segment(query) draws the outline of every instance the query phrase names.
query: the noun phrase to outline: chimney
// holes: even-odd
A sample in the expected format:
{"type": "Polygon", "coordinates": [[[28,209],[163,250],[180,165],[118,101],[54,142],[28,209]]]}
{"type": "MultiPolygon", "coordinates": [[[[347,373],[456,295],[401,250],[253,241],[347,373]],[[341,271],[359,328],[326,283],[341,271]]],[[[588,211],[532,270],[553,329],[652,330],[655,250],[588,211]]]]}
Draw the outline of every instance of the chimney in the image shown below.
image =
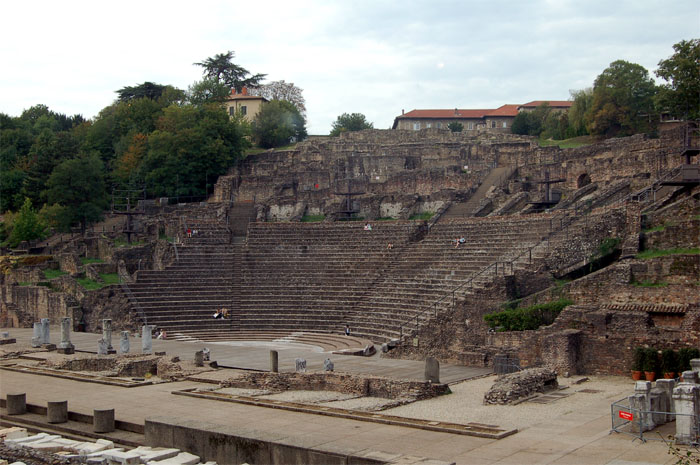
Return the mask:
{"type": "Polygon", "coordinates": [[[455,115],[459,115],[458,110],[458,108],[455,108],[454,113],[455,115]]]}
{"type": "Polygon", "coordinates": [[[244,96],[247,96],[248,95],[248,91],[247,87],[243,86],[245,87],[242,87],[242,93],[240,93],[244,96]]]}
{"type": "Polygon", "coordinates": [[[402,115],[404,115],[404,109],[402,109],[402,115]]]}
{"type": "Polygon", "coordinates": [[[235,87],[231,89],[231,93],[232,97],[234,95],[236,95],[236,91],[235,87]]]}

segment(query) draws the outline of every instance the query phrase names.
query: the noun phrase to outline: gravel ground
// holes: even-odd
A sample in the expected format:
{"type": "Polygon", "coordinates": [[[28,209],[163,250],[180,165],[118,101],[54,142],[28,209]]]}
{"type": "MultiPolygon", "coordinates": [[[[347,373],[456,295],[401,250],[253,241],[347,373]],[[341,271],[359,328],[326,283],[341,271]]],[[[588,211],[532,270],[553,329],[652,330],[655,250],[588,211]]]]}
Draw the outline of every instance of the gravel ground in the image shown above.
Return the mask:
{"type": "Polygon", "coordinates": [[[484,394],[492,386],[496,375],[451,385],[452,394],[418,402],[386,410],[383,413],[414,418],[460,423],[477,422],[522,430],[539,423],[571,413],[593,413],[600,415],[610,411],[611,403],[633,393],[635,383],[630,379],[621,377],[603,376],[589,376],[590,380],[579,385],[573,385],[574,381],[583,378],[579,376],[558,379],[559,383],[570,387],[559,392],[572,395],[547,404],[538,404],[526,402],[516,405],[483,405],[484,394]],[[583,389],[589,389],[602,391],[597,393],[577,392],[583,389]]]}
{"type": "Polygon", "coordinates": [[[232,395],[253,397],[258,396],[267,396],[272,392],[270,391],[260,389],[256,389],[236,388],[231,387],[229,388],[212,389],[212,392],[214,392],[232,395]]]}
{"type": "Polygon", "coordinates": [[[335,406],[336,401],[344,401],[358,397],[357,395],[340,393],[336,391],[287,391],[285,392],[277,393],[264,397],[267,399],[290,402],[295,402],[311,404],[324,403],[330,403],[335,406]]]}
{"type": "Polygon", "coordinates": [[[397,400],[393,399],[380,398],[376,397],[360,397],[341,401],[320,403],[320,405],[330,407],[353,410],[368,411],[379,411],[389,406],[397,404],[397,400]]]}

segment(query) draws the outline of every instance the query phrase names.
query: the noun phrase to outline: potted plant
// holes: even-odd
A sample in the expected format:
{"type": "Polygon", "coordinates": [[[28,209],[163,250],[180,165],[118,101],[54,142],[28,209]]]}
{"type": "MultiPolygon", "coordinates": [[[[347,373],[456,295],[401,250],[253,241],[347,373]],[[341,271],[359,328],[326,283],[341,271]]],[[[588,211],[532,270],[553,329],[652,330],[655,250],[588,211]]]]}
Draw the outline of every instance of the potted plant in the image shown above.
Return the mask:
{"type": "Polygon", "coordinates": [[[678,359],[676,351],[669,349],[663,349],[661,356],[661,371],[665,379],[671,379],[675,377],[675,374],[678,369],[678,359]]]}
{"type": "Polygon", "coordinates": [[[652,348],[645,349],[645,354],[643,366],[643,370],[647,381],[654,381],[656,377],[656,373],[658,369],[658,353],[656,349],[652,348]]]}
{"type": "Polygon", "coordinates": [[[690,360],[700,357],[700,351],[696,348],[681,348],[678,352],[678,371],[681,375],[685,371],[691,370],[690,360]]]}
{"type": "Polygon", "coordinates": [[[636,347],[633,355],[632,372],[632,376],[633,380],[638,381],[636,380],[641,380],[643,370],[643,366],[645,355],[645,350],[641,347],[636,347]]]}

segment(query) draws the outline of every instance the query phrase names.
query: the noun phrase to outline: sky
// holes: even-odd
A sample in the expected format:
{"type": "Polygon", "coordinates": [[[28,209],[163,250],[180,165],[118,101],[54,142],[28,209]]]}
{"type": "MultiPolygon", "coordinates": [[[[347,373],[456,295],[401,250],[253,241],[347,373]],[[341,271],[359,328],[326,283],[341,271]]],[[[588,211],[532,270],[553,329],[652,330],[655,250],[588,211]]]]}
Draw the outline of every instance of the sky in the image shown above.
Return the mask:
{"type": "Polygon", "coordinates": [[[0,28],[0,112],[15,116],[35,104],[44,104],[55,112],[92,118],[116,99],[116,90],[149,81],[185,89],[202,77],[202,69],[192,64],[230,50],[235,52],[234,62],[254,73],[267,73],[267,80],[285,80],[301,88],[306,101],[308,134],[327,134],[336,118],[343,113],[363,113],[375,128],[389,128],[402,110],[451,108],[484,109],[539,100],[567,100],[571,91],[591,87],[595,79],[611,62],[620,59],[643,65],[652,75],[660,60],[670,57],[674,43],[700,37],[700,3],[696,0],[653,1],[643,0],[536,0],[464,1],[299,0],[246,2],[202,0],[41,1],[24,0],[3,2],[0,28]]]}

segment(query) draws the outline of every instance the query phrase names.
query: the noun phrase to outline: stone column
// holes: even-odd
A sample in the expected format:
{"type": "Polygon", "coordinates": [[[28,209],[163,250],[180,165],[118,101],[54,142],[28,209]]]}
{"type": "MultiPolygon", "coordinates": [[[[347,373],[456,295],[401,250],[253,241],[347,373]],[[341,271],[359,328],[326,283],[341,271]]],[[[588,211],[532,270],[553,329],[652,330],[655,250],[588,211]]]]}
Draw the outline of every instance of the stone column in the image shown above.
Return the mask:
{"type": "Polygon", "coordinates": [[[278,372],[278,352],[274,350],[270,350],[270,371],[273,372],[278,372]]]}
{"type": "MultiPolygon", "coordinates": [[[[668,411],[672,413],[675,412],[673,400],[673,390],[676,385],[675,379],[660,379],[656,381],[656,388],[663,390],[666,397],[669,407],[668,411]]],[[[673,415],[668,415],[667,421],[673,421],[674,417],[673,415]]]]}
{"type": "Polygon", "coordinates": [[[97,354],[100,355],[106,355],[108,354],[107,345],[106,341],[103,339],[99,339],[98,342],[97,354]]]}
{"type": "Polygon", "coordinates": [[[120,354],[125,354],[129,353],[130,348],[129,331],[123,331],[121,332],[120,343],[120,354]]]}
{"type": "Polygon", "coordinates": [[[637,426],[643,431],[647,431],[653,429],[655,426],[652,420],[652,416],[650,412],[651,408],[651,401],[650,396],[651,386],[651,382],[647,381],[637,381],[635,384],[635,394],[629,397],[630,405],[632,408],[636,410],[636,414],[639,418],[639,422],[635,422],[632,427],[634,431],[637,426]]]}
{"type": "Polygon", "coordinates": [[[684,371],[682,374],[684,384],[685,383],[694,384],[698,384],[698,373],[694,371],[684,371]]]}
{"type": "Polygon", "coordinates": [[[295,358],[295,371],[298,372],[306,372],[306,359],[299,358],[295,358]]]}
{"type": "Polygon", "coordinates": [[[115,413],[114,409],[94,409],[93,414],[93,422],[94,432],[99,433],[107,433],[115,431],[115,413]]]}
{"type": "MultiPolygon", "coordinates": [[[[689,383],[684,381],[674,388],[673,393],[673,398],[676,415],[676,442],[680,444],[690,444],[698,441],[698,437],[696,427],[700,406],[700,386],[694,383],[689,383]]],[[[686,376],[687,371],[683,375],[686,376]]]]}
{"type": "Polygon", "coordinates": [[[195,352],[194,361],[195,366],[202,367],[204,364],[204,352],[201,350],[195,352]]]}
{"type": "Polygon", "coordinates": [[[690,360],[691,370],[697,373],[699,373],[700,371],[700,359],[692,359],[690,360]]]}
{"type": "Polygon", "coordinates": [[[112,319],[102,319],[103,327],[103,335],[102,339],[104,340],[107,345],[107,353],[115,353],[114,349],[112,345],[112,319]]]}
{"type": "Polygon", "coordinates": [[[440,383],[439,374],[440,368],[438,360],[432,357],[428,357],[425,361],[424,380],[436,384],[440,383]]]}
{"type": "Polygon", "coordinates": [[[64,354],[73,354],[75,351],[75,346],[71,343],[70,338],[70,333],[72,325],[72,321],[70,317],[65,317],[61,319],[61,342],[58,347],[58,352],[64,354]]]}
{"type": "Polygon", "coordinates": [[[26,393],[8,393],[6,396],[6,407],[8,415],[20,415],[26,413],[26,393]]]}
{"type": "Polygon", "coordinates": [[[34,349],[35,348],[41,347],[43,337],[42,336],[42,326],[40,322],[36,322],[34,323],[33,324],[33,336],[31,340],[31,345],[34,349]]]}
{"type": "Polygon", "coordinates": [[[50,344],[50,321],[48,318],[45,318],[41,319],[41,341],[42,345],[46,344],[50,344]]]}
{"type": "Polygon", "coordinates": [[[48,401],[47,404],[47,423],[63,423],[67,422],[68,418],[68,414],[67,401],[48,401]]]}
{"type": "Polygon", "coordinates": [[[142,325],[142,354],[152,354],[152,325],[142,325]]]}

